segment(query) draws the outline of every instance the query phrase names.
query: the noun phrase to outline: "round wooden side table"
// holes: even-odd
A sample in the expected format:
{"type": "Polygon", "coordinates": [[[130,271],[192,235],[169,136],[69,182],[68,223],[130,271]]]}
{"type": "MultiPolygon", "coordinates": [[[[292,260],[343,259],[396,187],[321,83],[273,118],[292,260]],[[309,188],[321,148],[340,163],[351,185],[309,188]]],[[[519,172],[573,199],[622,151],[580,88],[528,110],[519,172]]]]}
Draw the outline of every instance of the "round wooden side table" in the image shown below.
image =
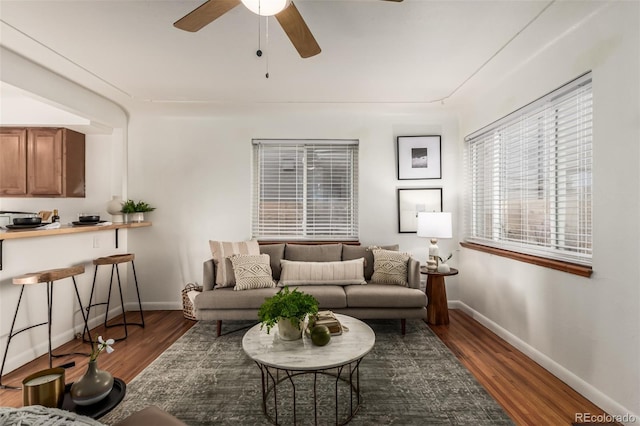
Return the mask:
{"type": "Polygon", "coordinates": [[[427,308],[427,323],[434,325],[444,325],[449,324],[448,305],[446,293],[445,281],[444,277],[458,274],[458,270],[452,267],[449,272],[443,272],[429,271],[424,265],[420,269],[421,274],[427,275],[426,293],[428,301],[427,308]]]}

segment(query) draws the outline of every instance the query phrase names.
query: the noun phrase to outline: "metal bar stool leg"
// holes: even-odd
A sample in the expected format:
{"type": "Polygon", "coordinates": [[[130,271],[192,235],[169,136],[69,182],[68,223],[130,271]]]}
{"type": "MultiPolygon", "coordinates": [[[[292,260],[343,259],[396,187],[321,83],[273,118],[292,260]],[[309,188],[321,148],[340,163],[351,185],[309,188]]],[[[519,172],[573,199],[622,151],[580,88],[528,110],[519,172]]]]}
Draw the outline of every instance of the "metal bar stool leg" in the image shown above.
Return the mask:
{"type": "Polygon", "coordinates": [[[72,278],[76,295],[84,322],[83,335],[83,337],[86,331],[90,341],[92,341],[92,339],[88,325],[88,312],[87,312],[85,317],[85,311],[83,307],[75,278],[75,277],[72,276],[72,278]]]}
{"type": "MultiPolygon", "coordinates": [[[[90,311],[92,306],[98,305],[100,304],[93,304],[93,299],[95,288],[97,273],[97,265],[94,270],[94,274],[92,286],[90,294],[90,297],[88,305],[86,308],[86,312],[87,324],[90,317],[90,311]]],[[[85,332],[83,329],[83,333],[82,338],[84,342],[88,342],[85,338],[85,332]]],[[[91,341],[91,337],[89,335],[89,341],[91,341]]],[[[88,326],[87,329],[88,331],[88,326]]]]}
{"type": "MultiPolygon", "coordinates": [[[[113,280],[113,272],[115,265],[112,265],[112,267],[110,277],[109,290],[106,305],[106,310],[105,314],[104,327],[106,328],[110,327],[107,324],[110,302],[112,288],[113,280]]],[[[96,265],[96,270],[98,266],[99,265],[96,265]]]]}
{"type": "Polygon", "coordinates": [[[134,278],[134,279],[138,301],[140,315],[141,317],[141,324],[136,325],[140,325],[144,328],[145,325],[144,320],[143,310],[142,310],[140,294],[138,284],[137,277],[135,269],[134,261],[133,260],[131,261],[134,278]]]}
{"type": "Polygon", "coordinates": [[[52,327],[52,315],[53,293],[53,282],[48,280],[47,285],[47,289],[48,311],[48,340],[49,368],[52,368],[52,341],[51,337],[52,327]]]}
{"type": "Polygon", "coordinates": [[[118,283],[120,297],[123,319],[123,323],[125,332],[125,336],[124,338],[125,340],[128,336],[128,331],[127,324],[125,307],[123,297],[121,282],[118,265],[116,264],[113,265],[116,270],[117,279],[118,283]]]}
{"type": "MultiPolygon", "coordinates": [[[[50,301],[48,309],[48,327],[49,349],[49,368],[53,367],[52,363],[53,359],[73,355],[82,355],[89,356],[89,353],[74,352],[61,354],[53,354],[51,334],[52,330],[52,317],[53,295],[53,281],[47,282],[48,294],[48,301],[50,301]]],[[[84,336],[85,330],[88,334],[90,340],[91,338],[90,334],[88,331],[87,319],[86,319],[74,276],[71,276],[74,285],[75,291],[79,304],[84,323],[83,334],[84,336]]]]}
{"type": "Polygon", "coordinates": [[[13,332],[18,313],[24,289],[24,285],[22,285],[19,297],[14,316],[12,322],[5,350],[3,357],[2,364],[0,368],[0,389],[21,389],[18,387],[8,386],[2,384],[2,374],[4,370],[5,363],[7,358],[9,346],[14,334],[13,332]]]}

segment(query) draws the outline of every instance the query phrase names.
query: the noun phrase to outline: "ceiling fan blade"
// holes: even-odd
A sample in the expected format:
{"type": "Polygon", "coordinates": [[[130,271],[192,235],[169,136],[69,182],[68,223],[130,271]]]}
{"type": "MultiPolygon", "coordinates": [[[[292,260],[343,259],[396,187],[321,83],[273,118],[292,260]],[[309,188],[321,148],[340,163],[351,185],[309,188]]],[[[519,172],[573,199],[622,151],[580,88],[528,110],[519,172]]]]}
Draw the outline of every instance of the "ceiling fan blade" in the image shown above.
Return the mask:
{"type": "Polygon", "coordinates": [[[209,0],[177,21],[173,24],[175,27],[186,31],[195,32],[199,30],[221,16],[241,3],[241,0],[209,0]]]}
{"type": "Polygon", "coordinates": [[[276,18],[294,46],[302,58],[306,58],[314,56],[322,52],[314,37],[295,5],[292,2],[287,8],[275,15],[276,18]]]}

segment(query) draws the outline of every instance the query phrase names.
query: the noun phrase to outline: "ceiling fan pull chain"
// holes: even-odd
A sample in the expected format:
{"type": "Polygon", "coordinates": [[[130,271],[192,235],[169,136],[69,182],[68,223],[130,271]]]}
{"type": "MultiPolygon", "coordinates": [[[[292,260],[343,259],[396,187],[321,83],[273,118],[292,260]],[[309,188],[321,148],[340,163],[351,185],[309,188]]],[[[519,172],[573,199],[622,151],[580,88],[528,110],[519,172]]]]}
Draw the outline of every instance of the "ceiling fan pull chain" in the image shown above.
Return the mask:
{"type": "Polygon", "coordinates": [[[266,72],[265,76],[268,80],[269,76],[269,28],[268,21],[269,17],[265,17],[265,24],[266,34],[265,38],[266,58],[266,72]]]}
{"type": "Polygon", "coordinates": [[[256,55],[259,57],[261,57],[263,53],[261,49],[261,26],[260,15],[257,15],[258,19],[258,50],[256,51],[256,55]]]}

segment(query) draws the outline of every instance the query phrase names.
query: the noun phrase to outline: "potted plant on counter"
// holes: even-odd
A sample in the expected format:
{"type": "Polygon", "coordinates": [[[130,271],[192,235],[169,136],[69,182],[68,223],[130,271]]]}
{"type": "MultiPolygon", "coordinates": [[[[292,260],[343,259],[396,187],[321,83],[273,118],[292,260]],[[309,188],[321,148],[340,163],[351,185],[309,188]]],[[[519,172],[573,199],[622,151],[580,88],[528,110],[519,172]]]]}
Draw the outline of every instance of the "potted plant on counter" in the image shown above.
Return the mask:
{"type": "Polygon", "coordinates": [[[121,211],[123,214],[130,215],[130,222],[140,222],[144,221],[144,213],[153,211],[156,208],[143,201],[136,202],[132,200],[126,200],[122,205],[121,211]]]}
{"type": "Polygon", "coordinates": [[[292,291],[286,286],[279,292],[266,300],[259,308],[258,317],[262,324],[260,326],[267,326],[267,334],[277,323],[280,338],[284,340],[295,340],[300,339],[302,335],[303,321],[307,315],[315,315],[318,311],[318,302],[316,298],[311,295],[301,292],[296,289],[292,291]]]}

